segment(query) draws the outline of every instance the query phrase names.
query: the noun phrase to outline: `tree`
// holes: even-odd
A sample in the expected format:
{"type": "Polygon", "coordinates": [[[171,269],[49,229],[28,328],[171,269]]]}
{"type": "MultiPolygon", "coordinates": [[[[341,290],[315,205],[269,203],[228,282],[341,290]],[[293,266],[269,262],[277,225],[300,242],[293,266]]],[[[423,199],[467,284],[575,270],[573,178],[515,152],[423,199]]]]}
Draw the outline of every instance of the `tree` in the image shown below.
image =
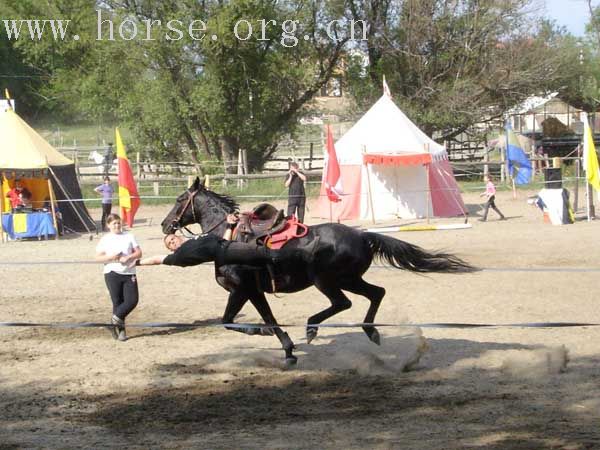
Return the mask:
{"type": "MultiPolygon", "coordinates": [[[[239,148],[246,149],[251,169],[260,167],[275,150],[280,137],[294,128],[298,114],[328,80],[339,61],[347,36],[335,41],[326,35],[326,25],[335,15],[339,3],[320,0],[270,1],[262,0],[217,1],[177,0],[119,0],[94,1],[78,0],[77,18],[72,25],[82,39],[59,46],[51,62],[45,51],[56,46],[50,38],[40,43],[19,43],[30,63],[38,65],[51,73],[51,80],[45,87],[46,95],[66,108],[74,109],[82,116],[94,119],[113,116],[135,132],[140,142],[150,147],[153,156],[178,160],[190,156],[199,166],[202,158],[215,157],[223,160],[228,171],[239,148]],[[201,40],[200,28],[199,17],[207,24],[201,40]],[[99,41],[97,23],[99,18],[103,23],[99,41]],[[111,20],[114,40],[110,40],[111,20]],[[196,27],[192,32],[189,23],[196,27]]],[[[59,0],[51,6],[38,6],[31,2],[0,0],[11,4],[24,17],[42,17],[52,8],[54,14],[64,14],[69,1],[59,0]]]]}
{"type": "Polygon", "coordinates": [[[511,107],[532,95],[541,94],[557,89],[574,76],[570,69],[576,60],[576,53],[563,51],[565,44],[564,33],[544,21],[533,23],[527,14],[531,1],[527,0],[458,0],[450,2],[443,0],[397,0],[349,1],[352,17],[370,19],[370,24],[367,54],[369,63],[366,71],[354,64],[350,71],[349,83],[358,100],[370,103],[381,93],[381,77],[385,74],[393,94],[406,112],[429,134],[435,133],[442,139],[450,139],[477,123],[498,119],[511,107]]]}

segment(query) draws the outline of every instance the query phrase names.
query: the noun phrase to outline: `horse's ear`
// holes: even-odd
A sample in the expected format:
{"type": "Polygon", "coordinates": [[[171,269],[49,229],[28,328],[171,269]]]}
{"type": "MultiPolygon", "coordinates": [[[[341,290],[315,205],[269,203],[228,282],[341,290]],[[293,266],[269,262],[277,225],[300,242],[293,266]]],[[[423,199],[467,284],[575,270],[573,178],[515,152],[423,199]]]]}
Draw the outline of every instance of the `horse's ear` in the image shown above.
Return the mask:
{"type": "Polygon", "coordinates": [[[199,177],[196,177],[191,187],[191,190],[197,191],[199,189],[202,184],[200,181],[199,177]]]}

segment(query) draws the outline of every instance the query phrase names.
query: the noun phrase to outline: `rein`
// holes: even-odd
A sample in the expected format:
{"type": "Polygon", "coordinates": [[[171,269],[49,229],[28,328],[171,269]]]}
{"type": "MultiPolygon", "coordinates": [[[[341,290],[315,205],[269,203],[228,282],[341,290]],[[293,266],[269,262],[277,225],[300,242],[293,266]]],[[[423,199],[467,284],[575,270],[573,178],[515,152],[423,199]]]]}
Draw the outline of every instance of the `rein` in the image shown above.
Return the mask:
{"type": "Polygon", "coordinates": [[[187,191],[188,195],[188,197],[184,206],[180,212],[177,216],[173,221],[173,224],[179,224],[183,215],[187,209],[190,205],[191,203],[192,208],[192,212],[194,220],[194,222],[197,222],[196,211],[195,212],[194,201],[193,203],[194,198],[198,192],[198,190],[191,192],[187,191]]]}
{"type": "Polygon", "coordinates": [[[205,236],[209,234],[221,225],[226,220],[226,216],[207,231],[197,234],[193,232],[186,226],[180,226],[181,219],[188,208],[191,204],[193,218],[195,223],[199,223],[196,213],[194,202],[194,198],[198,193],[198,189],[192,192],[188,191],[188,197],[184,206],[180,212],[174,220],[173,219],[173,224],[177,226],[177,229],[182,229],[188,232],[192,236],[196,237],[201,236],[205,236]]]}

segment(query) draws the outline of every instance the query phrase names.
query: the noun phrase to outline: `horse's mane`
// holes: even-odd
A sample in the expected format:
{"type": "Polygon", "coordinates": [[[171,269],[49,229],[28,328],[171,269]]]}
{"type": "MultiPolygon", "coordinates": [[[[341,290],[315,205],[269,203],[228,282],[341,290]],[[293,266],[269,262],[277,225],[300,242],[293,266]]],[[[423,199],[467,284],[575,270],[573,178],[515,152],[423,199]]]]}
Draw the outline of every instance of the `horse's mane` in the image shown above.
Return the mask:
{"type": "Polygon", "coordinates": [[[237,202],[232,198],[224,194],[220,194],[205,188],[201,189],[206,193],[207,196],[219,204],[227,209],[229,213],[239,211],[239,206],[237,202]]]}

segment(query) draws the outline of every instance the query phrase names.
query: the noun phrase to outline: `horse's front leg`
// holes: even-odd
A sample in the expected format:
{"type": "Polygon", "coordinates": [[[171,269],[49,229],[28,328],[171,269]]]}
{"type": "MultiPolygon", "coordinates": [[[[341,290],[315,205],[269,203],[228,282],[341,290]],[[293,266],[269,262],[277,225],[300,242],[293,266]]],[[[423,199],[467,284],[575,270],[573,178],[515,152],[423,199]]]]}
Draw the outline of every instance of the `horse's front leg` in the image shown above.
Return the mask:
{"type": "MultiPolygon", "coordinates": [[[[249,300],[247,295],[243,294],[241,290],[236,288],[230,292],[224,314],[221,320],[223,324],[234,324],[235,318],[245,304],[249,300]]],[[[244,326],[226,326],[224,327],[229,330],[235,331],[250,335],[260,334],[261,329],[260,328],[244,326]]]]}
{"type": "Polygon", "coordinates": [[[274,328],[267,328],[263,329],[271,331],[271,335],[274,333],[280,341],[285,353],[285,362],[288,367],[295,365],[297,362],[297,357],[293,353],[295,346],[288,334],[279,327],[270,307],[264,294],[255,290],[250,296],[250,300],[261,316],[266,325],[272,325],[274,328]]]}

